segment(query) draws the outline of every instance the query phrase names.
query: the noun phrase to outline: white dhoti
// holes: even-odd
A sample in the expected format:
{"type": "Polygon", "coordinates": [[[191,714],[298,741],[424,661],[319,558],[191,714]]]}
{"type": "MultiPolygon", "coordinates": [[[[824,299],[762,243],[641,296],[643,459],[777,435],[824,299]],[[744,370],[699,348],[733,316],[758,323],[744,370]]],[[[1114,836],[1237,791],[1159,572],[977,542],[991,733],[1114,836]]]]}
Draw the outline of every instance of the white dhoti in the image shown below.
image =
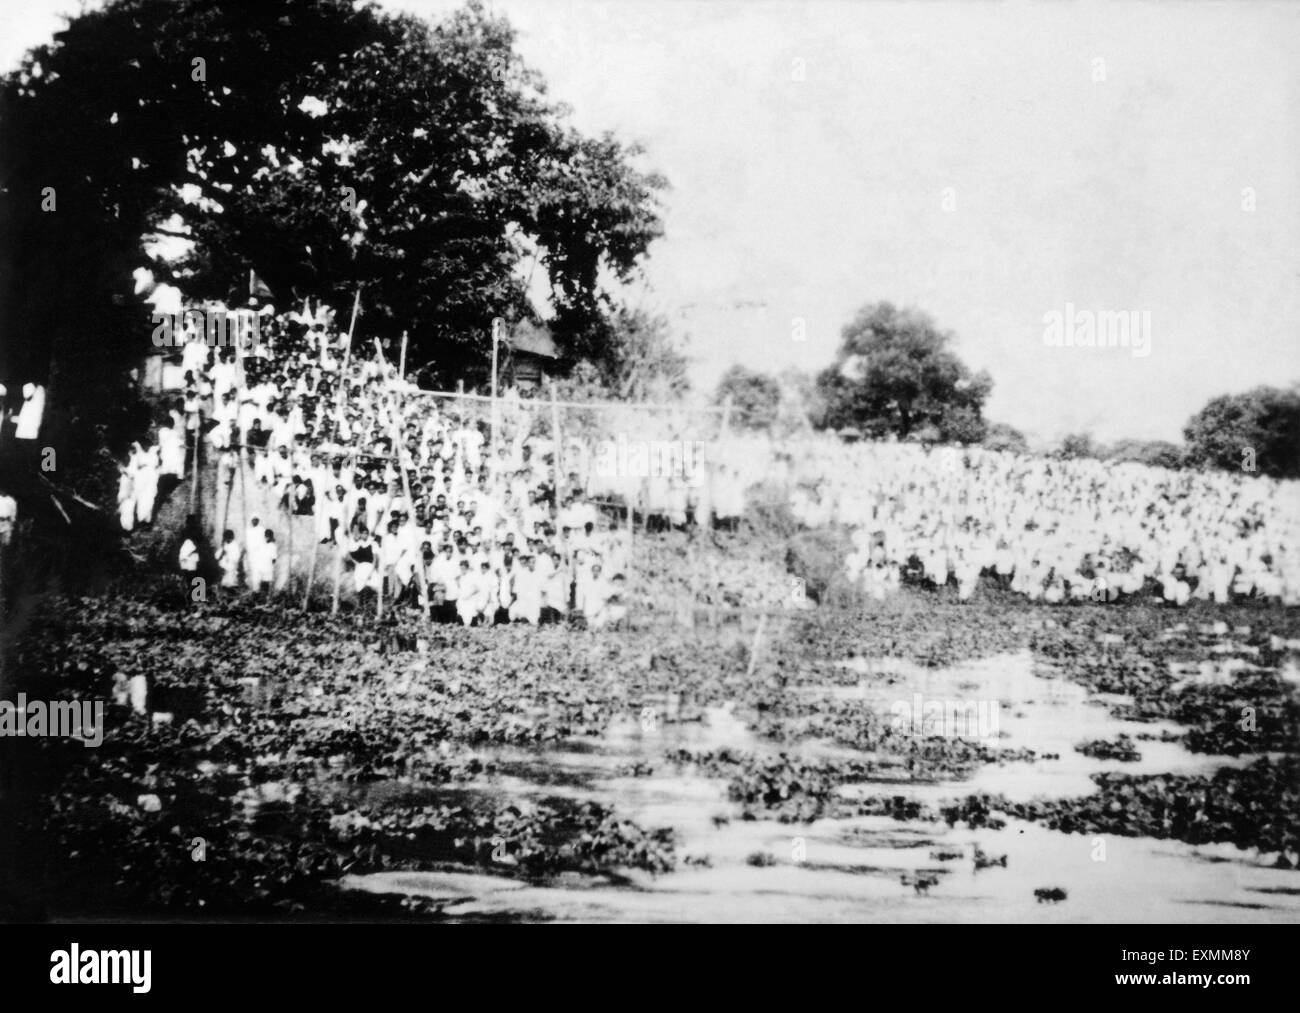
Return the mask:
{"type": "Polygon", "coordinates": [[[134,497],[136,522],[140,524],[148,524],[152,522],[157,492],[157,473],[140,473],[136,479],[134,489],[134,497]]]}
{"type": "Polygon", "coordinates": [[[129,473],[123,473],[120,477],[117,499],[119,510],[119,519],[122,529],[129,532],[133,529],[136,509],[134,494],[134,483],[129,473]]]}
{"type": "Polygon", "coordinates": [[[159,444],[161,463],[161,473],[165,475],[183,476],[185,472],[185,459],[186,453],[184,439],[181,433],[168,429],[159,431],[159,444]]]}
{"type": "Polygon", "coordinates": [[[356,562],[354,568],[354,584],[357,594],[367,588],[376,589],[379,583],[377,567],[371,562],[356,562]]]}
{"type": "Polygon", "coordinates": [[[270,455],[261,451],[254,453],[254,479],[263,484],[271,484],[274,479],[274,469],[270,455]]]}
{"type": "Polygon", "coordinates": [[[483,615],[489,603],[488,595],[463,595],[456,603],[457,614],[465,626],[470,626],[475,618],[483,615]]]}
{"type": "Polygon", "coordinates": [[[518,594],[515,600],[509,607],[509,618],[513,621],[519,620],[535,624],[539,622],[541,608],[542,604],[540,590],[536,593],[518,594]]]}
{"type": "Polygon", "coordinates": [[[239,552],[237,549],[229,553],[223,551],[218,561],[222,571],[220,586],[227,588],[234,588],[239,586],[239,552]]]}

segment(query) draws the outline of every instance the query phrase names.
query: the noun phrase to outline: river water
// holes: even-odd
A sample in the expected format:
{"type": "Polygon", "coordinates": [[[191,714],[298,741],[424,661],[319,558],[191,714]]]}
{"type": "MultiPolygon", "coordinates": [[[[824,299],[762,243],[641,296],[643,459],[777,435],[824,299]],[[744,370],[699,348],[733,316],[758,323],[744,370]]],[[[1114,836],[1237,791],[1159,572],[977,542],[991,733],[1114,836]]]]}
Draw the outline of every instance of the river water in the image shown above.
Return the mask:
{"type": "MultiPolygon", "coordinates": [[[[631,714],[601,737],[558,750],[492,749],[481,754],[498,772],[466,788],[513,800],[567,797],[602,802],[646,828],[674,827],[679,868],[664,876],[630,871],[625,881],[572,875],[542,887],[490,874],[393,872],[346,878],[344,888],[418,895],[439,900],[450,917],[590,921],[867,922],[1300,922],[1300,872],[1266,867],[1255,853],[1228,845],[1192,846],[1173,841],[1063,833],[1013,820],[999,830],[952,828],[943,823],[865,817],[796,824],[736,818],[740,807],[727,799],[726,782],[662,763],[668,749],[774,751],[776,747],[756,739],[727,706],[707,710],[699,721],[644,725],[631,714]],[[1038,888],[1061,888],[1067,898],[1057,903],[1037,901],[1038,888]],[[976,848],[1007,863],[975,869],[976,848]],[[638,761],[655,768],[650,776],[627,776],[626,767],[638,761]],[[912,884],[918,873],[935,883],[920,894],[912,884]]],[[[1095,789],[1089,775],[1110,769],[1134,773],[1206,773],[1250,760],[1190,754],[1179,743],[1135,739],[1138,733],[1177,732],[1177,726],[1120,721],[1106,707],[1123,697],[1091,695],[1075,682],[1036,675],[1028,650],[940,670],[923,669],[895,661],[843,663],[863,668],[861,685],[806,690],[863,699],[864,705],[888,709],[899,698],[999,700],[1000,745],[1060,758],[983,764],[969,779],[928,784],[870,783],[846,786],[844,793],[905,795],[931,805],[983,790],[1017,800],[1083,795],[1095,789]],[[1090,758],[1073,749],[1082,739],[1113,738],[1124,731],[1143,756],[1136,763],[1090,758]],[[864,678],[882,665],[899,674],[895,684],[864,678]]],[[[851,756],[853,751],[812,740],[782,748],[809,756],[851,756]]]]}

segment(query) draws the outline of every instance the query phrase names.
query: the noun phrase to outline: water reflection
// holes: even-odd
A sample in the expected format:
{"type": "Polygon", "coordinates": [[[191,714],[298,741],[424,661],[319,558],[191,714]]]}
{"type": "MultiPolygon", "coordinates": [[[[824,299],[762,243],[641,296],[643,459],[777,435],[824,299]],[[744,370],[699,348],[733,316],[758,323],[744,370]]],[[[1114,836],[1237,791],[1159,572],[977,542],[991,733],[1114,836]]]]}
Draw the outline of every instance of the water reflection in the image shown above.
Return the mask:
{"type": "MultiPolygon", "coordinates": [[[[601,738],[554,750],[498,748],[481,752],[496,772],[459,789],[513,799],[563,797],[601,801],[645,827],[672,826],[678,835],[679,870],[657,877],[632,872],[633,887],[579,876],[543,888],[486,875],[390,873],[348,878],[349,887],[426,895],[443,900],[449,915],[608,921],[1038,921],[1209,922],[1300,921],[1300,874],[1259,866],[1254,855],[1229,845],[1199,846],[1140,838],[1068,835],[1016,820],[999,830],[974,830],[878,817],[820,820],[810,825],[740,820],[723,781],[681,772],[661,759],[672,749],[774,752],[783,748],[810,755],[855,755],[819,741],[779,747],[757,739],[729,705],[705,710],[697,720],[646,724],[632,713],[601,738]],[[1058,886],[1069,895],[1062,904],[1039,903],[1033,891],[1058,886]],[[626,773],[638,762],[654,768],[647,777],[626,773]]],[[[886,792],[932,804],[980,790],[1016,800],[1086,794],[1095,788],[1089,776],[1102,771],[1204,773],[1248,760],[1189,754],[1178,741],[1135,740],[1139,733],[1180,732],[1176,725],[1119,721],[1107,709],[1123,697],[1092,695],[1072,681],[1037,676],[1027,650],[935,671],[896,661],[854,659],[841,667],[864,677],[858,686],[805,687],[802,692],[854,699],[888,713],[893,702],[917,692],[928,698],[998,699],[1002,746],[1060,758],[983,764],[969,780],[922,784],[889,783],[886,792]],[[1112,739],[1122,732],[1132,737],[1143,758],[1131,763],[1086,757],[1073,749],[1083,739],[1112,739]]],[[[879,794],[882,782],[846,787],[845,793],[879,794]]]]}

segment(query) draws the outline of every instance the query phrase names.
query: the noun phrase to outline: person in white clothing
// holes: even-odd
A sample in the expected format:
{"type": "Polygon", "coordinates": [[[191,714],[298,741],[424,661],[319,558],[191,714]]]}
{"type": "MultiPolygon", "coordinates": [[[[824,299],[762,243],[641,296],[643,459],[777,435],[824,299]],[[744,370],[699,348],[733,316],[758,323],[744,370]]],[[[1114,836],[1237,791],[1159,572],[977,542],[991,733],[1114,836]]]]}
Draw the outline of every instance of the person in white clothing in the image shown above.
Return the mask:
{"type": "Polygon", "coordinates": [[[476,574],[468,573],[468,562],[462,562],[462,575],[458,584],[457,613],[465,627],[469,627],[477,620],[484,620],[488,609],[492,606],[495,586],[489,563],[485,560],[480,565],[480,572],[476,574]]]}
{"type": "Polygon", "coordinates": [[[592,629],[598,629],[617,624],[625,618],[628,610],[625,598],[625,579],[622,573],[616,573],[611,581],[597,586],[600,593],[595,609],[588,617],[588,626],[592,629]]]}
{"type": "MultiPolygon", "coordinates": [[[[434,618],[446,621],[449,613],[448,602],[454,602],[454,590],[458,577],[459,569],[453,557],[453,546],[449,543],[443,543],[429,567],[429,585],[432,601],[434,618]]],[[[454,613],[454,608],[449,611],[454,613]]]]}
{"type": "Polygon", "coordinates": [[[509,608],[510,621],[522,621],[535,625],[539,622],[542,605],[542,577],[536,570],[534,557],[528,552],[521,556],[521,567],[515,574],[513,587],[514,599],[509,608]]]}
{"type": "Polygon", "coordinates": [[[563,562],[563,558],[559,552],[551,552],[550,557],[550,572],[542,588],[542,620],[548,622],[561,622],[568,618],[572,583],[569,571],[563,562]]]}
{"type": "Polygon", "coordinates": [[[515,582],[517,570],[510,556],[506,556],[501,564],[494,563],[490,556],[488,562],[489,572],[495,575],[493,599],[490,605],[491,614],[488,618],[497,621],[507,621],[511,620],[510,609],[515,599],[515,582]]]}
{"type": "Polygon", "coordinates": [[[145,526],[152,525],[159,478],[157,448],[142,449],[137,441],[134,445],[136,452],[134,462],[133,490],[136,512],[136,523],[145,526]]]}
{"type": "Polygon", "coordinates": [[[275,573],[278,556],[278,549],[273,531],[265,528],[263,538],[260,542],[250,544],[250,585],[257,590],[262,590],[263,585],[273,589],[275,582],[275,573]]]}
{"type": "Polygon", "coordinates": [[[186,454],[183,422],[177,413],[173,410],[171,424],[158,429],[158,445],[160,457],[160,475],[169,475],[180,478],[184,475],[186,454]]]}
{"type": "Polygon", "coordinates": [[[17,503],[14,498],[4,493],[0,493],[0,548],[8,545],[11,540],[17,521],[17,503]]]}
{"type": "Polygon", "coordinates": [[[223,542],[218,554],[217,563],[221,571],[220,586],[224,588],[235,588],[239,586],[239,566],[241,549],[232,530],[226,529],[223,536],[223,542]]]}
{"type": "Polygon", "coordinates": [[[414,574],[413,559],[407,551],[398,521],[393,520],[388,523],[385,534],[379,548],[379,559],[381,571],[381,580],[385,580],[390,576],[394,579],[388,582],[387,592],[394,602],[401,600],[414,574]]]}
{"type": "MultiPolygon", "coordinates": [[[[612,584],[604,578],[601,564],[597,562],[591,565],[589,578],[579,583],[577,590],[577,606],[590,629],[600,629],[616,618],[609,607],[615,593],[612,584]]],[[[625,609],[618,615],[619,619],[625,613],[625,609]]]]}
{"type": "Polygon", "coordinates": [[[38,437],[44,409],[45,391],[43,386],[26,383],[23,388],[24,401],[16,417],[15,438],[25,440],[34,440],[38,437]]]}
{"type": "Polygon", "coordinates": [[[199,563],[199,549],[192,536],[187,536],[183,541],[180,548],[178,561],[181,572],[186,576],[197,574],[199,563]]]}
{"type": "Polygon", "coordinates": [[[134,527],[136,510],[134,492],[134,473],[129,463],[124,466],[119,466],[119,484],[117,496],[117,503],[119,511],[119,522],[124,531],[130,532],[134,527]]]}
{"type": "Polygon", "coordinates": [[[348,551],[354,566],[354,586],[358,595],[365,589],[377,590],[379,584],[379,574],[377,564],[378,550],[368,530],[363,526],[358,526],[353,529],[352,537],[348,544],[348,551]]]}

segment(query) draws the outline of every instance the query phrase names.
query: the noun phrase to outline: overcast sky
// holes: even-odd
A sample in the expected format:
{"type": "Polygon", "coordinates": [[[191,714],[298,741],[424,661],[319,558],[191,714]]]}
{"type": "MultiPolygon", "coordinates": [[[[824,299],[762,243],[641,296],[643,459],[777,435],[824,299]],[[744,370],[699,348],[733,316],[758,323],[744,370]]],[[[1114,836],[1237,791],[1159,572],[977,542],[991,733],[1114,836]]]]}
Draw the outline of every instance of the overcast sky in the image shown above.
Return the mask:
{"type": "MultiPolygon", "coordinates": [[[[860,305],[882,299],[920,307],[955,334],[959,355],[996,381],[986,414],[1044,438],[1083,428],[1106,440],[1122,436],[1177,439],[1188,416],[1215,394],[1300,379],[1300,4],[754,2],[678,0],[494,0],[520,31],[519,48],[586,132],[609,129],[648,148],[645,165],[666,174],[665,230],[631,299],[668,315],[688,343],[696,384],[711,384],[732,361],[772,371],[791,365],[814,371],[831,362],[842,328],[860,305]],[[1081,311],[1137,311],[1151,314],[1150,355],[1136,358],[1130,349],[1047,348],[1044,316],[1069,304],[1081,311]]],[[[11,67],[26,47],[49,38],[68,2],[29,0],[0,11],[0,58],[11,67]]],[[[445,0],[404,0],[387,6],[433,16],[457,6],[445,0]]]]}

